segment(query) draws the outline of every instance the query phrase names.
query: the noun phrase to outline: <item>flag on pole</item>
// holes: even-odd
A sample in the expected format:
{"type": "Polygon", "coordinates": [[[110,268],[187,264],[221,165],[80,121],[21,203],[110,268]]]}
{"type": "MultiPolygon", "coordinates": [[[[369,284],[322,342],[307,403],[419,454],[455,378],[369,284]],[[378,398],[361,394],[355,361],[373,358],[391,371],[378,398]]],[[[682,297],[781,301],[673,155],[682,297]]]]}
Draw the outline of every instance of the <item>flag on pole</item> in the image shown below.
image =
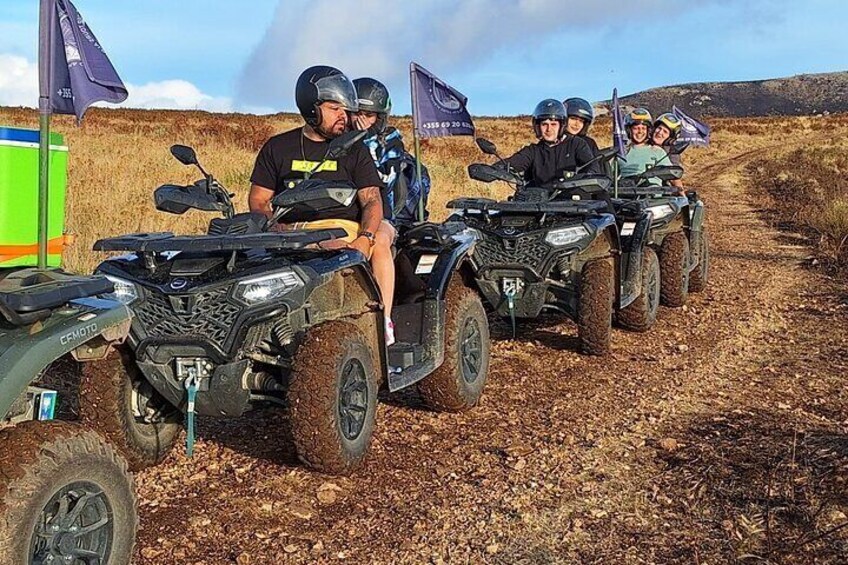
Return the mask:
{"type": "Polygon", "coordinates": [[[422,67],[413,62],[410,67],[414,127],[420,138],[426,138],[463,135],[474,135],[475,131],[472,119],[466,107],[467,98],[459,92],[422,67]]]}
{"type": "Polygon", "coordinates": [[[624,158],[626,154],[626,141],[627,137],[625,131],[624,122],[617,94],[617,88],[614,88],[612,98],[613,133],[613,144],[616,148],[618,157],[624,158]]]}
{"type": "Polygon", "coordinates": [[[49,100],[51,112],[59,114],[75,114],[79,123],[89,106],[96,102],[103,101],[113,103],[121,103],[127,99],[128,92],[100,44],[84,20],[70,0],[55,0],[55,15],[52,19],[52,31],[50,35],[49,60],[40,61],[41,65],[49,64],[49,100]]]}
{"type": "Polygon", "coordinates": [[[52,114],[75,114],[79,125],[89,105],[99,101],[118,103],[127,100],[128,92],[96,38],[70,0],[39,0],[39,52],[38,57],[39,79],[39,122],[38,259],[37,264],[39,268],[46,268],[48,249],[49,155],[50,122],[52,114]]]}
{"type": "Polygon", "coordinates": [[[707,125],[689,116],[674,105],[671,112],[680,119],[682,123],[682,127],[677,139],[681,141],[685,141],[694,146],[700,145],[705,146],[709,145],[710,141],[710,127],[707,125]]]}

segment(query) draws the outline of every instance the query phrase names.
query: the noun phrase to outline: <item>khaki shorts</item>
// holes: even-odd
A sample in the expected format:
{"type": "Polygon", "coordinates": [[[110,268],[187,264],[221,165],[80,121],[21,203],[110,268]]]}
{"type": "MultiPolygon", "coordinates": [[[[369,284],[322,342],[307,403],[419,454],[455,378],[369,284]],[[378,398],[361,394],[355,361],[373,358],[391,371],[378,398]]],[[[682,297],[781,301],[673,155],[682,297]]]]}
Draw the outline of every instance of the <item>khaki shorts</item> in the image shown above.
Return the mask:
{"type": "Polygon", "coordinates": [[[358,236],[360,229],[359,223],[354,221],[339,219],[327,219],[325,220],[320,220],[304,222],[298,222],[286,225],[291,229],[298,230],[313,231],[327,229],[343,229],[347,235],[341,239],[348,243],[352,243],[358,236]]]}

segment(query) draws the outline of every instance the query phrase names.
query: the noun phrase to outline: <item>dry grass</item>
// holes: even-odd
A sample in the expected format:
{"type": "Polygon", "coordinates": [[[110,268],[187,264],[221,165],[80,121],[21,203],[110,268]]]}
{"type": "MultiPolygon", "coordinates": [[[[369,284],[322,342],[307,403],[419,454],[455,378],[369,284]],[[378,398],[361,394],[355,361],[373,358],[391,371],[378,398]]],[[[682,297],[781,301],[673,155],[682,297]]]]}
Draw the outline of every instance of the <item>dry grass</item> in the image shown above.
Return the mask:
{"type": "MultiPolygon", "coordinates": [[[[54,128],[64,134],[71,149],[66,230],[77,235],[77,243],[65,253],[65,265],[72,270],[90,271],[100,260],[90,249],[95,239],[120,233],[143,231],[170,231],[193,234],[204,230],[210,216],[193,211],[179,218],[155,211],[152,203],[152,190],[165,182],[188,183],[196,179],[196,171],[178,164],[167,151],[171,144],[182,143],[195,147],[204,166],[237,195],[235,199],[239,210],[245,210],[251,170],[256,151],[270,135],[297,126],[299,117],[285,114],[264,117],[200,112],[117,110],[92,109],[81,128],[75,128],[70,117],[55,117],[54,128]]],[[[728,154],[777,143],[790,128],[794,135],[819,135],[833,131],[848,132],[848,114],[820,118],[712,119],[714,145],[708,149],[689,150],[684,163],[695,170],[728,154]]],[[[466,172],[467,164],[486,159],[468,137],[423,141],[423,155],[435,185],[430,205],[434,219],[446,216],[445,205],[450,199],[465,195],[504,197],[511,189],[501,183],[486,185],[469,180],[466,172]]],[[[848,224],[845,185],[841,178],[835,193],[842,198],[804,224],[820,232],[827,253],[837,256],[845,251],[844,237],[848,224]]],[[[482,118],[477,121],[478,134],[496,142],[502,154],[506,156],[532,140],[527,117],[508,118],[482,118]]],[[[816,167],[813,150],[799,156],[805,166],[795,169],[790,183],[816,195],[830,175],[837,175],[846,170],[845,156],[840,159],[835,144],[826,163],[816,167]],[[799,176],[810,176],[810,182],[797,182],[799,176]]],[[[32,110],[0,108],[0,124],[37,128],[37,116],[32,110]]],[[[609,119],[600,119],[590,132],[605,145],[610,131],[609,119]]],[[[395,121],[412,149],[411,119],[402,116],[395,121]]],[[[767,183],[781,174],[777,161],[763,169],[760,180],[767,183]]]]}
{"type": "Polygon", "coordinates": [[[767,158],[757,160],[749,166],[749,171],[756,182],[767,189],[776,221],[792,229],[804,232],[815,240],[822,255],[829,264],[839,268],[848,268],[848,176],[848,143],[842,134],[827,132],[829,140],[790,152],[780,152],[767,158]]]}

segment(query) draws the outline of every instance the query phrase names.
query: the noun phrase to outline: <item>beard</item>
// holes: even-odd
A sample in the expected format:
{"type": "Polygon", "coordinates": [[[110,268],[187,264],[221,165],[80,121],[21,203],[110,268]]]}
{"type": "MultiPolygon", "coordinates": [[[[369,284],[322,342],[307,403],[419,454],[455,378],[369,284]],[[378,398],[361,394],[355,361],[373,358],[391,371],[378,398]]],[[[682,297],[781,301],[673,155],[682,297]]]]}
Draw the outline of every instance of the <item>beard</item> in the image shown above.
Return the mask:
{"type": "Polygon", "coordinates": [[[318,133],[327,139],[333,139],[340,136],[346,132],[348,123],[346,119],[341,118],[333,122],[329,127],[325,127],[322,123],[317,129],[318,133]]]}

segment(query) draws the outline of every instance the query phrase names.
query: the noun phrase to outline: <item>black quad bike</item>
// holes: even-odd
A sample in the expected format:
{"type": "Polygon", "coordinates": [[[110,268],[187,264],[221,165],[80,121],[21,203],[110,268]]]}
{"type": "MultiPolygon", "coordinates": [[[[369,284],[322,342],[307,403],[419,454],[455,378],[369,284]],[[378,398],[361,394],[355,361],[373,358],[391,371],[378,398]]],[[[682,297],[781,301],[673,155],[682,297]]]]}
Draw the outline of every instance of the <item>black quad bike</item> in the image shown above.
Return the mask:
{"type": "MultiPolygon", "coordinates": [[[[308,178],[273,197],[273,218],[251,213],[235,214],[228,192],[200,168],[206,178],[188,187],[165,185],[154,191],[157,209],[179,215],[190,209],[223,212],[224,218],[212,219],[206,236],[175,236],[169,233],[136,234],[98,241],[95,250],[130,252],[101,264],[97,269],[115,282],[116,294],[135,312],[128,347],[107,371],[97,367],[85,376],[89,384],[80,410],[124,452],[135,469],[155,464],[170,450],[186,413],[191,443],[193,415],[237,417],[252,408],[269,404],[285,406],[298,456],[308,467],[331,474],[352,472],[365,456],[374,428],[378,388],[385,382],[391,392],[416,385],[425,403],[436,410],[459,411],[474,407],[482,393],[489,361],[489,331],[481,300],[455,273],[474,245],[475,234],[460,223],[415,225],[403,230],[398,241],[396,305],[393,312],[398,342],[386,348],[380,294],[365,256],[353,249],[323,249],[317,244],[346,234],[343,230],[283,231],[273,230],[295,205],[320,211],[353,204],[357,190],[344,184],[308,178]]],[[[362,133],[344,135],[331,143],[326,159],[335,159],[361,140],[362,133]]],[[[176,145],[171,151],[182,163],[198,165],[193,149],[176,145]]]]}
{"type": "Polygon", "coordinates": [[[677,189],[666,184],[670,181],[681,178],[683,174],[682,166],[655,166],[636,176],[622,178],[618,193],[619,198],[633,202],[642,202],[654,217],[646,240],[659,256],[661,287],[661,301],[665,306],[680,307],[686,303],[689,292],[700,292],[705,289],[708,281],[710,260],[708,235],[704,224],[705,208],[696,191],[688,191],[685,196],[679,195],[677,189]],[[657,179],[665,184],[658,186],[649,184],[652,179],[657,179]]]}
{"type": "MultiPolygon", "coordinates": [[[[644,331],[652,325],[656,317],[658,289],[656,258],[643,241],[651,219],[640,203],[614,210],[606,193],[610,180],[602,175],[565,179],[544,187],[525,186],[521,179],[507,168],[474,163],[468,167],[471,178],[484,182],[504,181],[517,187],[516,195],[504,201],[481,198],[462,198],[451,201],[447,206],[455,211],[452,217],[479,231],[481,236],[470,257],[474,283],[497,315],[511,318],[515,332],[515,318],[537,318],[544,308],[564,313],[576,321],[581,350],[586,354],[602,355],[609,351],[612,320],[615,312],[620,323],[629,329],[644,331]]],[[[494,144],[482,138],[476,141],[483,152],[498,157],[494,144]]]]}
{"type": "Polygon", "coordinates": [[[59,270],[0,269],[0,564],[101,564],[127,565],[130,561],[138,523],[133,480],[125,460],[98,434],[74,423],[54,421],[58,399],[56,390],[46,389],[42,376],[56,360],[69,356],[88,365],[101,364],[114,345],[126,339],[130,325],[130,314],[125,305],[93,296],[113,291],[107,278],[73,276],[59,270]]]}

